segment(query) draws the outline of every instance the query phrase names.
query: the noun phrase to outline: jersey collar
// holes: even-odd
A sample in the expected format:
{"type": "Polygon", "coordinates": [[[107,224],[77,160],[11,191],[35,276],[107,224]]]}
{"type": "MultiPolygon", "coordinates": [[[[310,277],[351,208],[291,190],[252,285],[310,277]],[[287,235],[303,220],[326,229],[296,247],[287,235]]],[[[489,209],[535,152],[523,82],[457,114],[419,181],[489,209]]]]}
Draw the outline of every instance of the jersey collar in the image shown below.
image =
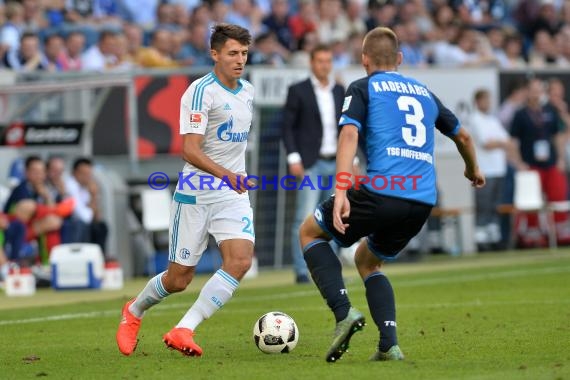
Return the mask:
{"type": "Polygon", "coordinates": [[[243,88],[243,86],[241,78],[238,79],[238,85],[236,89],[231,89],[222,83],[213,71],[211,73],[215,81],[216,82],[224,89],[229,92],[235,95],[243,88]]]}

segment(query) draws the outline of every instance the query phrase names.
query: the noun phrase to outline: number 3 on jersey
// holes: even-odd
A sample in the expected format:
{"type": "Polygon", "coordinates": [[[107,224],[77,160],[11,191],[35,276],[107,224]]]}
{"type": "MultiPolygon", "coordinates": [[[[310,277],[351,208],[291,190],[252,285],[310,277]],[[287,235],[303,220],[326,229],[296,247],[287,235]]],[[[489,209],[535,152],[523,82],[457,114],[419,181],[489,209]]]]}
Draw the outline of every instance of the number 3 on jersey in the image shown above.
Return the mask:
{"type": "Polygon", "coordinates": [[[407,124],[415,127],[415,137],[414,134],[414,129],[408,126],[402,127],[402,136],[407,145],[418,147],[422,147],[426,142],[426,127],[423,123],[424,113],[421,103],[415,98],[408,96],[400,96],[397,101],[399,110],[405,112],[405,120],[407,124]]]}

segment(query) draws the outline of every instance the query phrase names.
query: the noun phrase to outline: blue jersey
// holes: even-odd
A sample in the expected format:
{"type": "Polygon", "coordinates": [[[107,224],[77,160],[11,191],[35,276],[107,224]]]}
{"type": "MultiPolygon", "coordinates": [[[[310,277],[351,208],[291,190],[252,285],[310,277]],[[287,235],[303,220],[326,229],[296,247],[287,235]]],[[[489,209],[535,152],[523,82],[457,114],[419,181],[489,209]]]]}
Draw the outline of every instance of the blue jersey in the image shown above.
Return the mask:
{"type": "Polygon", "coordinates": [[[435,128],[450,137],[458,133],[460,127],[457,119],[426,86],[414,79],[402,75],[396,72],[375,72],[369,76],[353,82],[347,90],[339,125],[354,124],[364,138],[365,150],[367,158],[367,182],[360,180],[368,190],[379,194],[412,200],[435,206],[437,196],[434,154],[434,142],[435,128]]]}

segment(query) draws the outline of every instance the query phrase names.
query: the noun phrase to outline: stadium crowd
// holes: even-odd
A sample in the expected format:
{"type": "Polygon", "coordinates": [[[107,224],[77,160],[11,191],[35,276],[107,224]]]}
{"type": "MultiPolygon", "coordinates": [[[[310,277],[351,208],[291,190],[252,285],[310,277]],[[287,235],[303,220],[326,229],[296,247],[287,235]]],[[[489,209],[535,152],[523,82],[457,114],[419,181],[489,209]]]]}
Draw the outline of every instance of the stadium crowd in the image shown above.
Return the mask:
{"type": "Polygon", "coordinates": [[[309,66],[309,50],[319,43],[332,44],[334,51],[334,65],[336,69],[359,63],[362,38],[367,31],[377,26],[389,26],[395,30],[401,42],[405,65],[417,67],[435,66],[448,67],[475,66],[494,66],[504,68],[570,67],[570,0],[253,0],[34,0],[0,1],[0,68],[18,71],[47,70],[51,71],[128,70],[134,67],[156,67],[201,66],[210,64],[208,41],[211,26],[221,21],[246,27],[255,39],[249,59],[250,64],[309,66]]]}

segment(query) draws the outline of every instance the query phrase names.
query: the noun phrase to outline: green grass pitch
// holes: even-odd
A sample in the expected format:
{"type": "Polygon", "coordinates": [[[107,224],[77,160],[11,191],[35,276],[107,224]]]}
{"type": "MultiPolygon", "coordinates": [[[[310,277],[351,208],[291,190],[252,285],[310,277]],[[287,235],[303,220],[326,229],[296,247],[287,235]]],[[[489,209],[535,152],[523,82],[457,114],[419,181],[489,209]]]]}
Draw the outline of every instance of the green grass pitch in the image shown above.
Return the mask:
{"type": "Polygon", "coordinates": [[[183,315],[207,277],[200,275],[184,294],[174,295],[148,312],[143,322],[137,351],[130,357],[120,356],[114,338],[122,304],[139,291],[146,281],[140,280],[130,282],[120,291],[65,291],[42,290],[30,298],[9,298],[0,292],[0,379],[215,379],[408,379],[570,379],[570,251],[511,252],[454,258],[433,258],[419,263],[386,265],[385,272],[390,278],[396,293],[399,342],[407,360],[401,362],[367,362],[374,350],[379,336],[367,308],[362,283],[352,268],[345,268],[346,282],[353,305],[363,311],[367,319],[367,327],[352,338],[349,352],[337,363],[327,363],[323,360],[334,330],[333,317],[314,285],[292,285],[292,271],[264,271],[258,278],[244,280],[232,301],[213,317],[198,328],[196,340],[204,350],[202,358],[188,358],[165,348],[161,338],[183,315]],[[252,337],[253,324],[260,315],[272,310],[280,310],[292,316],[299,326],[300,338],[296,349],[288,354],[265,355],[255,347],[252,337]]]}

